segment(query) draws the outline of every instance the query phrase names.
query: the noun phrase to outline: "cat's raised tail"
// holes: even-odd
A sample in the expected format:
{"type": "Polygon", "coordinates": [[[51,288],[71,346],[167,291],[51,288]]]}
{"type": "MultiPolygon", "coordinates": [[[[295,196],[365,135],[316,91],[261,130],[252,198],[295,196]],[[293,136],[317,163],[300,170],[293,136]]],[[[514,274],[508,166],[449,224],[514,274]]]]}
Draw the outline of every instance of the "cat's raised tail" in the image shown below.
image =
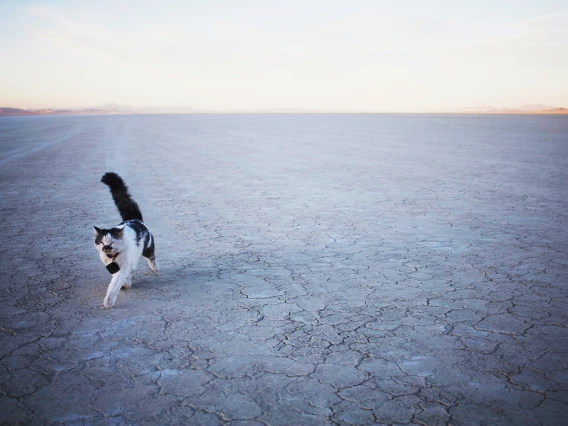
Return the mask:
{"type": "Polygon", "coordinates": [[[138,220],[143,221],[142,214],[138,205],[132,198],[125,183],[119,175],[113,172],[107,172],[102,177],[101,182],[102,182],[109,186],[111,194],[121,216],[123,221],[134,220],[138,220]]]}

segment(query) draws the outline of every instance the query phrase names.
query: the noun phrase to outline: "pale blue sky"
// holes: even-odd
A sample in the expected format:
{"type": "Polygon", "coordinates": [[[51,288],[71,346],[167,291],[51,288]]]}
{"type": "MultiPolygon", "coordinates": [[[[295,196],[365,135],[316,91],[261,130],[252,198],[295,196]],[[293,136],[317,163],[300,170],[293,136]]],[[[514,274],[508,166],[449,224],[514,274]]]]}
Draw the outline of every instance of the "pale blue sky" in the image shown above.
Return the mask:
{"type": "Polygon", "coordinates": [[[184,106],[216,110],[237,109],[292,108],[351,111],[429,111],[486,105],[513,107],[537,103],[568,107],[568,1],[560,1],[366,1],[196,1],[0,1],[0,106],[64,108],[101,105],[110,102],[140,106],[184,106]]]}

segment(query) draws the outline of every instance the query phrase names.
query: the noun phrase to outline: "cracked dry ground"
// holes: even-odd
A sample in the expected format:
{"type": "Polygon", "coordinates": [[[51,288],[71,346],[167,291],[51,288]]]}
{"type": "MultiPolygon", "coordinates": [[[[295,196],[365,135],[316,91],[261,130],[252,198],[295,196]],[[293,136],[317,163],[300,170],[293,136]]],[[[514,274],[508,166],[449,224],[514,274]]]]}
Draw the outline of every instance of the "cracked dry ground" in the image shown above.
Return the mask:
{"type": "Polygon", "coordinates": [[[285,425],[289,424],[556,425],[568,421],[567,293],[568,121],[562,117],[313,115],[219,116],[183,116],[35,117],[4,120],[0,134],[2,304],[0,310],[0,416],[2,424],[184,424],[285,425]],[[130,290],[122,290],[114,309],[100,309],[110,276],[99,261],[92,242],[92,224],[114,226],[120,219],[100,175],[112,169],[124,177],[156,237],[162,271],[156,276],[142,262],[130,290]]]}

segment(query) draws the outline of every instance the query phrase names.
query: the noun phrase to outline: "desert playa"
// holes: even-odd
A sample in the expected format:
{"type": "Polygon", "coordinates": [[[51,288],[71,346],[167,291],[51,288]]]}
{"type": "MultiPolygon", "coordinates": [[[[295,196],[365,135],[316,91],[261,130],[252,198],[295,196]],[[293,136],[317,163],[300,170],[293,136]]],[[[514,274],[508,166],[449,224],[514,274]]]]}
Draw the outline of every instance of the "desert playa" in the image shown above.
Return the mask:
{"type": "Polygon", "coordinates": [[[289,425],[379,424],[454,425],[494,424],[556,425],[568,416],[567,312],[568,252],[568,121],[564,116],[460,115],[196,115],[140,115],[28,117],[0,117],[2,305],[0,309],[0,416],[4,424],[102,424],[289,425]],[[100,177],[107,170],[123,175],[154,234],[161,271],[156,276],[142,263],[130,290],[122,290],[114,309],[100,309],[109,276],[94,248],[93,226],[115,226],[120,218],[100,177]]]}

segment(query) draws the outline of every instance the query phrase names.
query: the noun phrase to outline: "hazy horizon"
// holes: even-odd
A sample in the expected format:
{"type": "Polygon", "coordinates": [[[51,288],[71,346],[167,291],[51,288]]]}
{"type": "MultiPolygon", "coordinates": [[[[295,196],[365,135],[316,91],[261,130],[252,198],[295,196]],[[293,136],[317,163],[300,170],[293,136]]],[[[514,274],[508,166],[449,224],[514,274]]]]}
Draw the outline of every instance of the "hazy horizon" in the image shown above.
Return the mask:
{"type": "MultiPolygon", "coordinates": [[[[308,109],[299,107],[281,108],[231,109],[200,109],[182,106],[155,106],[149,105],[137,107],[129,105],[123,105],[111,102],[101,105],[90,105],[81,107],[59,108],[44,107],[40,108],[33,107],[18,108],[29,112],[52,111],[70,111],[74,112],[103,111],[118,113],[153,114],[183,114],[202,113],[206,114],[245,113],[268,113],[345,114],[415,114],[472,113],[503,113],[511,112],[526,113],[548,113],[554,110],[561,110],[557,113],[568,114],[568,109],[562,105],[544,105],[540,104],[517,106],[504,106],[498,107],[487,105],[441,110],[402,111],[392,110],[350,110],[328,109],[308,109]]],[[[5,105],[0,105],[0,109],[13,107],[5,105]]]]}
{"type": "Polygon", "coordinates": [[[515,108],[534,104],[568,107],[568,3],[550,0],[527,4],[510,1],[461,4],[445,1],[413,2],[333,1],[289,2],[284,5],[253,1],[194,1],[183,4],[165,1],[157,8],[144,1],[133,7],[130,2],[50,0],[22,2],[0,1],[0,47],[3,52],[0,67],[0,106],[19,108],[83,108],[115,103],[135,107],[182,107],[210,111],[296,109],[315,111],[404,112],[446,111],[487,106],[515,108]]]}

